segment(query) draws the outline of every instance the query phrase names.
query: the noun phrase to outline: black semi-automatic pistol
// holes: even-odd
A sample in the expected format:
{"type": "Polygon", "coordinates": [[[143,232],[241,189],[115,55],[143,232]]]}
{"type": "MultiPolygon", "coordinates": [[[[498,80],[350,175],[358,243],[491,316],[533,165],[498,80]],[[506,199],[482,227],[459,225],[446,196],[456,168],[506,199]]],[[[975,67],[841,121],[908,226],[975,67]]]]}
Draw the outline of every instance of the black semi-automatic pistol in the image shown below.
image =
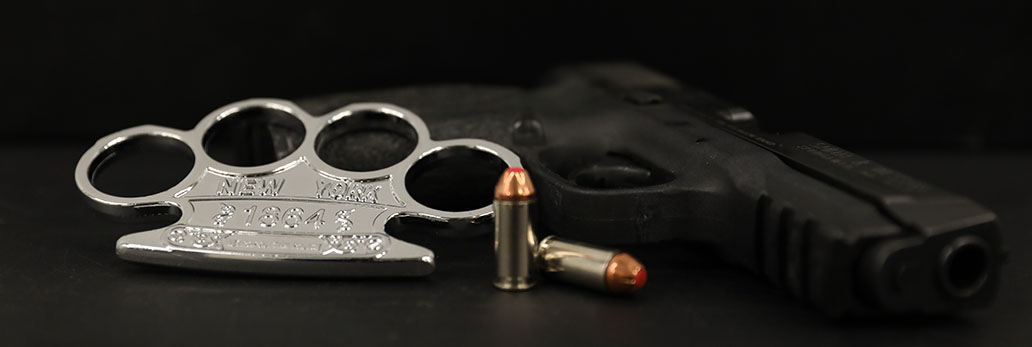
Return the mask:
{"type": "MultiPolygon", "coordinates": [[[[309,112],[318,113],[355,102],[373,100],[401,105],[420,114],[436,139],[475,137],[498,143],[517,153],[538,187],[540,221],[546,229],[565,237],[605,244],[651,243],[673,240],[701,241],[714,245],[727,260],[747,267],[799,298],[834,316],[915,313],[947,313],[990,304],[996,293],[1003,255],[995,214],[970,200],[929,185],[806,134],[764,132],[750,112],[634,64],[594,64],[557,70],[538,88],[454,85],[429,86],[338,94],[298,101],[309,112]]],[[[411,193],[416,200],[440,198],[439,208],[445,209],[456,192],[441,190],[411,193]]],[[[483,192],[490,192],[493,179],[484,182],[483,192]]]]}

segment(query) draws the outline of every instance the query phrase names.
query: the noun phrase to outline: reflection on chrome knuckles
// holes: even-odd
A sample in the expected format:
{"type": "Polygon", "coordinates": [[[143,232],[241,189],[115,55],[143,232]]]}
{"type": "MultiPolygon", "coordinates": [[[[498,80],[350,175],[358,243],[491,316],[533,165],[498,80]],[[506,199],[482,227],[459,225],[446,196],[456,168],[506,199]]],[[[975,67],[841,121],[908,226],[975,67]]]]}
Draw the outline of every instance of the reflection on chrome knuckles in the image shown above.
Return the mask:
{"type": "Polygon", "coordinates": [[[228,105],[209,114],[193,130],[183,131],[153,126],[131,128],[102,139],[81,158],[76,170],[76,183],[93,205],[102,211],[116,215],[141,215],[154,206],[167,206],[181,210],[180,220],[173,226],[124,236],[117,243],[118,254],[125,259],[147,263],[223,271],[338,276],[404,276],[425,275],[433,271],[433,253],[425,248],[391,238],[384,230],[384,225],[394,216],[406,215],[438,220],[474,220],[491,214],[490,206],[459,212],[441,211],[424,206],[410,196],[404,184],[407,171],[426,154],[452,147],[462,147],[484,152],[496,157],[510,167],[520,167],[518,156],[501,146],[481,140],[463,139],[438,142],[431,140],[426,126],[418,116],[398,106],[376,103],[353,104],[319,117],[313,117],[289,101],[270,99],[254,99],[228,105]],[[164,136],[183,142],[194,152],[194,167],[183,181],[161,193],[141,197],[117,197],[97,190],[91,183],[93,162],[126,139],[139,136],[164,136]],[[315,151],[314,139],[330,124],[362,112],[377,112],[394,117],[414,128],[417,142],[414,150],[399,162],[385,168],[366,172],[355,172],[338,169],[323,162],[315,151]],[[303,141],[291,151],[278,151],[276,160],[260,165],[245,167],[226,165],[209,157],[202,142],[208,129],[241,111],[255,108],[275,109],[298,119],[305,126],[303,141]]]}

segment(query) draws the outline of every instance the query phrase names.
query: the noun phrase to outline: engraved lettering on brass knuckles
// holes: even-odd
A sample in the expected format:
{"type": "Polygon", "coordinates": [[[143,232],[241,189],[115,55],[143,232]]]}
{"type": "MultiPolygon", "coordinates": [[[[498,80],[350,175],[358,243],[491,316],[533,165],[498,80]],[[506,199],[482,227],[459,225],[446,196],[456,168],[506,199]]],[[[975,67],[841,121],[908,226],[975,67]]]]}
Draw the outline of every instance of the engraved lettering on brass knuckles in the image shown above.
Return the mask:
{"type": "Polygon", "coordinates": [[[492,214],[490,205],[468,211],[454,212],[429,208],[414,200],[405,189],[405,176],[416,161],[435,152],[452,147],[466,147],[496,156],[509,167],[520,167],[519,157],[500,145],[477,139],[432,141],[424,122],[410,111],[394,105],[378,103],[352,104],[319,117],[313,117],[289,101],[273,99],[251,99],[227,105],[205,116],[194,129],[186,131],[149,125],[130,128],[102,138],[81,157],[75,172],[76,184],[94,207],[105,213],[118,216],[140,216],[160,211],[181,210],[178,222],[164,228],[125,235],[116,242],[116,253],[124,259],[137,262],[198,269],[251,273],[324,276],[418,276],[430,274],[434,267],[434,255],[429,249],[393,238],[384,231],[385,222],[396,216],[414,216],[438,221],[475,220],[492,214]],[[192,169],[182,181],[166,191],[142,197],[122,197],[107,194],[94,187],[91,180],[95,166],[113,148],[124,141],[140,136],[159,136],[181,141],[192,150],[195,159],[192,169]],[[365,111],[396,117],[415,129],[416,148],[401,161],[386,168],[364,172],[340,170],[324,162],[316,152],[315,139],[322,129],[334,122],[365,111]],[[297,118],[304,125],[304,137],[297,149],[272,163],[248,167],[228,165],[212,158],[202,147],[205,133],[219,122],[242,111],[256,108],[277,110],[297,118]]]}

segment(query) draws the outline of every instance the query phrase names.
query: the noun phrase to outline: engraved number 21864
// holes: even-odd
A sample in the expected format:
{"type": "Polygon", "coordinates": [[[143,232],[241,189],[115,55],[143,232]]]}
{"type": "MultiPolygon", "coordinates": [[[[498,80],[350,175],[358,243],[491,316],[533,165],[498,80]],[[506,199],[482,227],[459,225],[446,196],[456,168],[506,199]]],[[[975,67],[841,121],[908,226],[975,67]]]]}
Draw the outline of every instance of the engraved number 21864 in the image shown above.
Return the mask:
{"type": "MultiPolygon", "coordinates": [[[[244,226],[249,227],[253,225],[265,228],[281,226],[287,229],[292,229],[304,225],[312,225],[312,228],[317,230],[326,224],[324,218],[326,209],[319,209],[306,217],[305,211],[299,207],[295,207],[284,210],[276,206],[267,206],[261,209],[256,204],[243,209],[244,226]]],[[[213,224],[220,227],[225,226],[237,211],[235,206],[223,203],[220,210],[212,218],[213,224]]],[[[355,209],[337,211],[335,223],[340,224],[341,229],[345,231],[349,230],[352,223],[350,217],[355,209]]]]}

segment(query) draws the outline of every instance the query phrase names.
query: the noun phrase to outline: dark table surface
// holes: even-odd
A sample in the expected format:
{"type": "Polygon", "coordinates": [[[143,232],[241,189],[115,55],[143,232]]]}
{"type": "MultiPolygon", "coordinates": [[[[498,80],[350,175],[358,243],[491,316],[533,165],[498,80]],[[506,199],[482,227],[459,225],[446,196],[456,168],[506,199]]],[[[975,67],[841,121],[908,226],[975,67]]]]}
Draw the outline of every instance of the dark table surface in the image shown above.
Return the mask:
{"type": "Polygon", "coordinates": [[[490,286],[492,256],[489,236],[459,240],[415,236],[410,240],[426,245],[437,253],[437,271],[424,279],[344,280],[246,276],[179,270],[122,262],[113,251],[117,237],[144,227],[115,222],[87,207],[71,180],[74,166],[88,143],[38,145],[5,143],[0,148],[6,166],[0,170],[0,335],[3,345],[104,342],[119,345],[221,343],[369,345],[387,343],[431,345],[564,345],[755,345],[946,346],[951,345],[1032,346],[1032,188],[1032,152],[971,154],[943,152],[860,152],[876,160],[934,184],[975,199],[997,213],[1010,255],[997,301],[991,308],[945,317],[910,317],[876,320],[835,321],[803,305],[744,270],[717,262],[707,247],[690,244],[671,244],[628,247],[649,268],[649,285],[634,297],[614,297],[549,282],[523,294],[499,292],[490,286]]]}

